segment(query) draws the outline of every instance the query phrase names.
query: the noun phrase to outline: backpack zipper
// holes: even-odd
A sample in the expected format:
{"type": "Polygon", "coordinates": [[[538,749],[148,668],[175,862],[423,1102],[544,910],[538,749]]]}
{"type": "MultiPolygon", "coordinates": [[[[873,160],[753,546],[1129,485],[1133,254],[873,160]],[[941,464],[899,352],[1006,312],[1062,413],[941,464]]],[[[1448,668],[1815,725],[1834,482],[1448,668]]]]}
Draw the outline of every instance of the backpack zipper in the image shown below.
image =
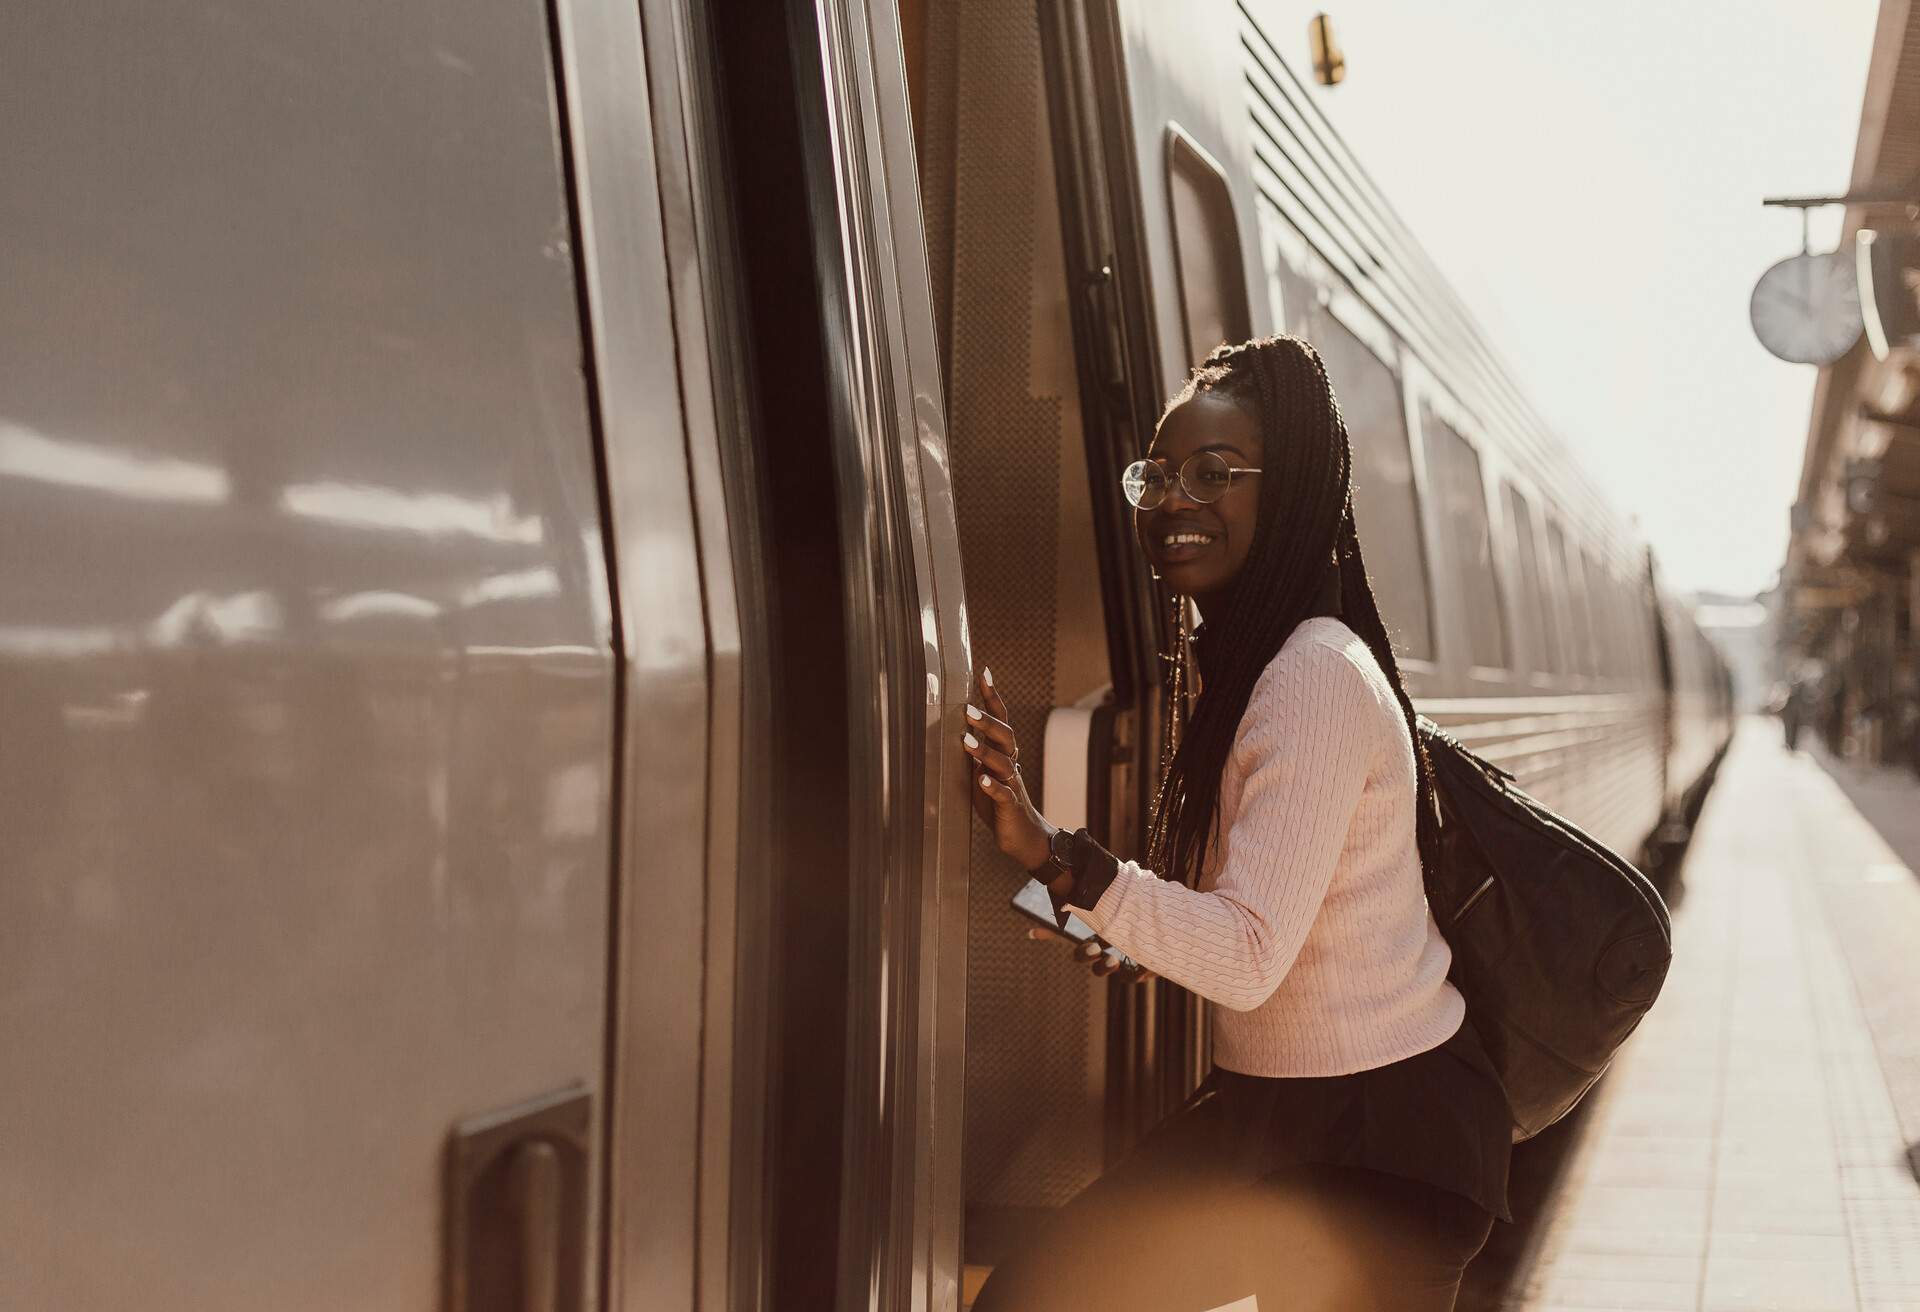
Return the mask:
{"type": "Polygon", "coordinates": [[[1456,912],[1450,923],[1457,925],[1494,885],[1495,877],[1490,874],[1465,900],[1456,912]]]}

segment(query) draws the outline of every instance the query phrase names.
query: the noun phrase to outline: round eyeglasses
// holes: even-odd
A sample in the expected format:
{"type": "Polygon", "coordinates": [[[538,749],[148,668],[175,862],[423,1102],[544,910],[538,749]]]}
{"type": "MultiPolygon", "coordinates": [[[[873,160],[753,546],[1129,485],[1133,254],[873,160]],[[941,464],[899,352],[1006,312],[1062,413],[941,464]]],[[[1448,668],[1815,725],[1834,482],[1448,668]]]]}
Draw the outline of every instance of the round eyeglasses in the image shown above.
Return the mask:
{"type": "Polygon", "coordinates": [[[1236,476],[1261,473],[1261,469],[1233,467],[1217,451],[1202,451],[1188,458],[1171,478],[1160,463],[1149,460],[1135,461],[1125,469],[1121,477],[1122,488],[1128,502],[1137,509],[1152,510],[1162,503],[1176,479],[1187,498],[1195,503],[1206,504],[1219,500],[1230,489],[1236,476]]]}

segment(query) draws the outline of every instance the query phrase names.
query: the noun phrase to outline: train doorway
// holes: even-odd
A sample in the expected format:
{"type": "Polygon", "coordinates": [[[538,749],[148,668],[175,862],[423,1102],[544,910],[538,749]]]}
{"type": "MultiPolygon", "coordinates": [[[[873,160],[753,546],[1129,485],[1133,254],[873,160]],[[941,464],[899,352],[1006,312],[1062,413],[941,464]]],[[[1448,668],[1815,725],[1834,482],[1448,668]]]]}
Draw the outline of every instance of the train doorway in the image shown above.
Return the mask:
{"type": "MultiPolygon", "coordinates": [[[[902,13],[930,267],[947,392],[956,507],[976,662],[989,665],[1011,712],[1029,788],[1054,822],[1089,829],[1118,850],[1138,851],[1157,722],[1157,641],[1150,589],[1134,562],[1130,524],[1119,503],[1117,472],[1145,441],[1137,373],[1137,267],[1123,265],[1115,228],[1111,136],[1102,136],[1094,67],[1105,7],[996,2],[961,6],[904,4],[902,13]],[[994,96],[960,93],[991,83],[994,96]]],[[[1098,981],[1054,946],[1031,943],[1006,903],[1020,879],[983,830],[972,835],[968,920],[963,1259],[973,1271],[990,1267],[1029,1231],[1036,1215],[1071,1199],[1157,1117],[1169,1019],[1184,1006],[1158,991],[1098,981]]]]}

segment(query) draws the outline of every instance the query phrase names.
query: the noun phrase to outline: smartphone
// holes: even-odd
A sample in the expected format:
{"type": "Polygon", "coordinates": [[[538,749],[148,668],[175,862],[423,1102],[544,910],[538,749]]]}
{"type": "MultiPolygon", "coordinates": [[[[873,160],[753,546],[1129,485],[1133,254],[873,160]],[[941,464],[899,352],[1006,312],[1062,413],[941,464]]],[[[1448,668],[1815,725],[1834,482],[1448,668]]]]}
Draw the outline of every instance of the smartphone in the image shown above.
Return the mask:
{"type": "MultiPolygon", "coordinates": [[[[1078,917],[1067,911],[1056,912],[1052,899],[1045,886],[1037,880],[1029,879],[1010,901],[1015,912],[1079,944],[1099,940],[1095,931],[1078,917]]],[[[1144,969],[1126,954],[1119,954],[1120,970],[1130,977],[1139,977],[1144,969]]]]}
{"type": "Polygon", "coordinates": [[[1056,913],[1052,899],[1045,885],[1035,879],[1029,879],[1010,901],[1013,909],[1028,918],[1078,944],[1083,944],[1097,937],[1095,931],[1077,916],[1063,910],[1056,913]]]}

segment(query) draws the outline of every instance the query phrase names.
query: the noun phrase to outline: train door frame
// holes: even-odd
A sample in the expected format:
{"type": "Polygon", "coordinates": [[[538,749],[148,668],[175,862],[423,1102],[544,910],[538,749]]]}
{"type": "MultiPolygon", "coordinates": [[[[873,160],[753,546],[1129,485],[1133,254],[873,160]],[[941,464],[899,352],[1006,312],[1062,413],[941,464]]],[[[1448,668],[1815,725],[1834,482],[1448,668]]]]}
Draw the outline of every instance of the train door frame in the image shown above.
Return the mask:
{"type": "MultiPolygon", "coordinates": [[[[1117,772],[1125,792],[1109,799],[1112,842],[1144,848],[1160,753],[1160,652],[1170,648],[1171,632],[1155,587],[1135,548],[1130,516],[1116,498],[1100,496],[1144,445],[1164,397],[1160,337],[1148,240],[1146,175],[1165,177],[1165,159],[1157,167],[1139,160],[1123,21],[1111,0],[1067,0],[1042,12],[1041,47],[1065,258],[1077,292],[1071,303],[1102,588],[1116,711],[1108,754],[1126,764],[1117,772]]],[[[1107,1024],[1106,1153],[1111,1163],[1186,1097],[1204,1057],[1200,1009],[1192,998],[1163,981],[1144,990],[1117,983],[1110,986],[1107,1024]]],[[[1168,140],[1163,123],[1155,131],[1162,153],[1168,140]]]]}
{"type": "Polygon", "coordinates": [[[831,294],[844,421],[840,486],[864,494],[868,512],[843,523],[847,559],[859,562],[869,584],[854,598],[872,609],[849,619],[849,636],[869,640],[848,675],[851,688],[884,688],[892,702],[866,723],[872,833],[883,838],[873,856],[880,879],[855,887],[839,1301],[841,1309],[950,1309],[958,1306],[967,888],[971,773],[953,746],[972,687],[958,533],[949,476],[941,376],[914,158],[915,144],[898,12],[889,0],[790,0],[790,14],[812,13],[820,40],[813,67],[798,59],[823,119],[809,144],[832,151],[813,162],[820,278],[831,294]]]}
{"type": "MultiPolygon", "coordinates": [[[[792,121],[803,232],[795,253],[812,285],[797,301],[761,305],[760,364],[743,333],[743,243],[760,241],[763,224],[747,174],[733,171],[751,124],[720,91],[722,52],[742,35],[711,0],[645,0],[648,29],[672,35],[654,59],[656,83],[680,86],[682,140],[693,159],[685,250],[708,294],[706,332],[731,341],[731,384],[765,365],[765,325],[786,314],[818,356],[831,435],[826,448],[837,542],[842,669],[822,672],[845,691],[845,990],[837,1005],[833,1104],[805,1113],[837,1118],[828,1152],[799,1155],[834,1178],[829,1219],[806,1226],[839,1308],[953,1309],[959,1304],[960,1094],[963,1083],[969,773],[955,745],[972,678],[898,16],[880,0],[800,0],[758,12],[760,54],[780,59],[781,105],[759,106],[792,121]]],[[[772,1122],[796,1114],[778,1067],[802,1036],[784,1034],[782,1012],[806,980],[779,981],[767,966],[796,907],[762,886],[741,882],[732,1064],[710,1049],[710,1104],[730,1099],[736,1119],[730,1143],[708,1145],[717,1161],[703,1211],[727,1237],[703,1243],[702,1307],[770,1308],[793,1294],[778,1281],[777,1207],[793,1204],[791,1161],[772,1122]]],[[[728,403],[728,475],[746,484],[776,418],[741,385],[728,403]]],[[[754,516],[808,512],[805,506],[773,506],[774,488],[733,488],[727,508],[749,529],[754,516]]],[[[752,670],[767,639],[747,613],[747,699],[771,697],[752,670]]],[[[746,743],[749,789],[767,794],[765,744],[746,743]]],[[[767,825],[744,793],[738,819],[744,843],[767,825]]],[[[756,568],[758,547],[736,548],[736,573],[756,568]]],[[[807,602],[790,595],[770,602],[791,611],[807,602]]]]}
{"type": "MultiPolygon", "coordinates": [[[[1098,489],[1142,446],[1165,397],[1190,369],[1172,188],[1176,152],[1190,152],[1224,180],[1244,304],[1253,332],[1281,330],[1268,295],[1268,272],[1239,96],[1220,92],[1239,83],[1220,62],[1233,40],[1192,30],[1187,16],[1135,0],[1068,0],[1045,14],[1041,29],[1066,257],[1082,281],[1073,316],[1087,426],[1089,474],[1098,489]]],[[[1132,542],[1130,519],[1112,499],[1095,496],[1122,750],[1133,759],[1131,833],[1116,829],[1115,840],[1144,844],[1159,760],[1160,653],[1171,645],[1170,619],[1132,542]]],[[[1162,982],[1147,990],[1114,987],[1109,1008],[1108,1115],[1110,1159],[1181,1103],[1209,1067],[1204,1011],[1193,997],[1162,982]]]]}
{"type": "MultiPolygon", "coordinates": [[[[609,1047],[603,1306],[755,1309],[777,1305],[766,1236],[770,1008],[777,1006],[766,956],[775,913],[763,881],[740,878],[773,834],[754,814],[769,798],[763,580],[756,577],[765,489],[756,486],[737,267],[739,231],[709,44],[720,37],[702,0],[647,0],[637,9],[585,0],[556,0],[552,15],[566,120],[581,283],[602,416],[614,577],[631,598],[647,597],[667,553],[704,613],[694,630],[637,633],[637,605],[623,609],[621,888],[609,1047]],[[692,512],[663,543],[656,471],[686,468],[692,512]],[[638,305],[673,306],[670,349],[636,331],[638,305]],[[633,234],[650,230],[665,239],[641,253],[633,234]],[[663,879],[663,850],[679,875],[663,879]]],[[[939,388],[896,21],[887,4],[825,0],[783,10],[812,153],[806,161],[837,429],[834,478],[855,513],[841,515],[849,721],[849,975],[841,1160],[833,1280],[840,1308],[957,1308],[960,1120],[946,1109],[962,1085],[968,776],[953,740],[970,673],[939,388]]]]}
{"type": "Polygon", "coordinates": [[[672,82],[656,97],[648,76],[659,71],[659,33],[649,43],[638,8],[593,0],[555,0],[550,9],[590,389],[594,400],[618,650],[616,840],[603,1126],[601,1306],[698,1306],[716,1277],[699,1259],[727,1193],[712,1187],[728,1141],[731,1101],[712,1097],[714,1066],[731,1052],[701,1034],[731,1032],[733,932],[712,910],[733,903],[739,876],[732,818],[740,798],[741,629],[719,469],[718,419],[697,296],[682,258],[690,198],[684,156],[673,138],[679,111],[672,82]],[[662,470],[681,471],[685,499],[665,492],[662,470]],[[665,313],[672,340],[662,349],[657,318],[665,313]]]}
{"type": "Polygon", "coordinates": [[[768,1018],[764,982],[770,921],[765,880],[741,879],[740,871],[764,871],[770,862],[771,826],[756,821],[772,812],[772,684],[768,671],[768,581],[752,564],[763,557],[762,490],[744,435],[752,425],[732,228],[724,202],[725,145],[719,130],[716,70],[700,53],[701,13],[685,0],[642,0],[639,10],[644,32],[682,391],[688,410],[700,544],[715,613],[710,620],[712,799],[707,818],[709,870],[701,1068],[699,1188],[690,1287],[695,1307],[717,1309],[754,1306],[762,1287],[765,1101],[740,1092],[766,1088],[768,1018]]]}

